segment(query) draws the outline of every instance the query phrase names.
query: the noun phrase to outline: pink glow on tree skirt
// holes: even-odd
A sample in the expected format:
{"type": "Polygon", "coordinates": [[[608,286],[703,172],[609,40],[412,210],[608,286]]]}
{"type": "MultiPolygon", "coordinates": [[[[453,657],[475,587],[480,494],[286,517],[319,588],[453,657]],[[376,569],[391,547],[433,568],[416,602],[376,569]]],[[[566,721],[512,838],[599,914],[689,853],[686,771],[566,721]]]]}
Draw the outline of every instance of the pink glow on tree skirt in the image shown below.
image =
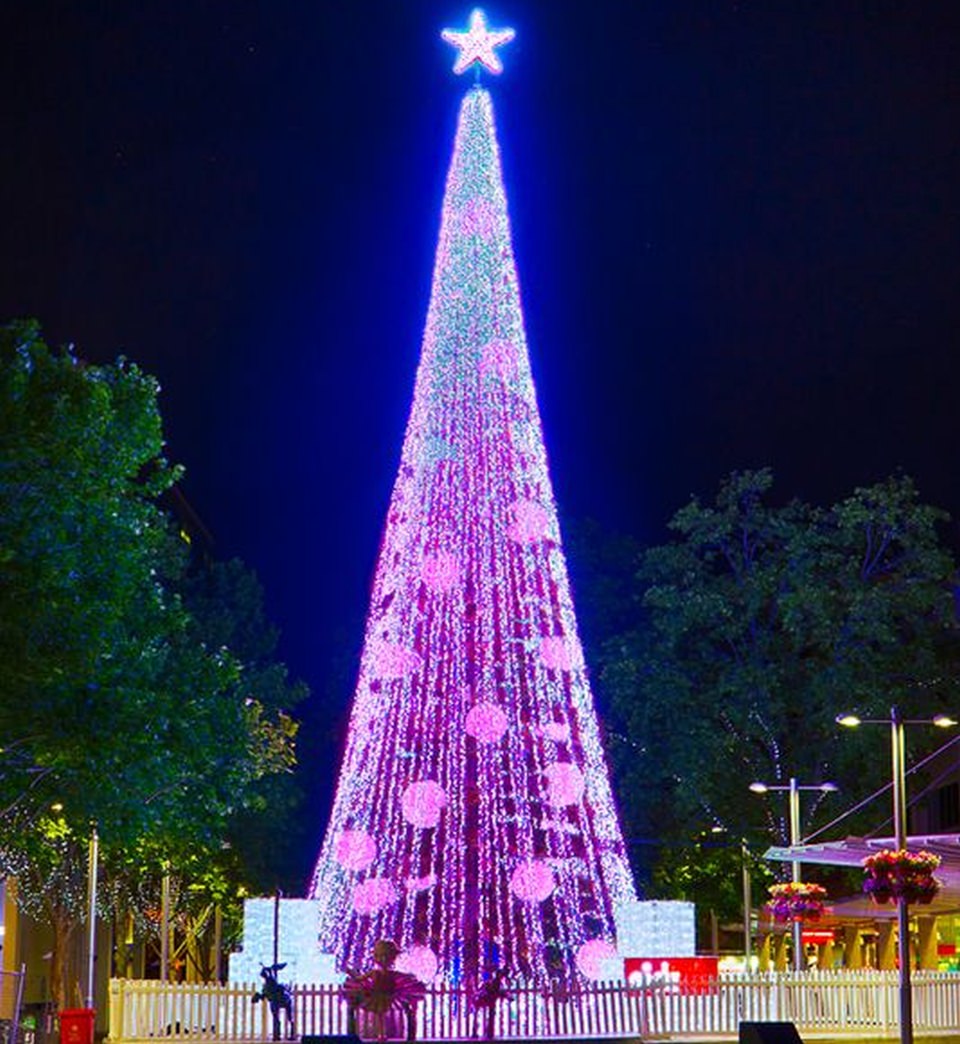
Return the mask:
{"type": "Polygon", "coordinates": [[[398,678],[413,673],[419,669],[421,662],[420,656],[413,650],[396,643],[383,642],[377,648],[375,656],[375,668],[378,676],[385,679],[398,678]]]}
{"type": "Polygon", "coordinates": [[[573,763],[565,763],[557,762],[548,766],[544,771],[548,786],[547,800],[552,806],[561,807],[578,803],[584,794],[585,782],[582,772],[573,763]]]}
{"type": "Polygon", "coordinates": [[[511,877],[510,886],[512,893],[522,900],[534,902],[539,902],[548,898],[554,890],[556,884],[552,869],[542,860],[530,860],[519,865],[514,871],[511,877]]]}
{"type": "Polygon", "coordinates": [[[535,543],[546,539],[549,525],[549,514],[543,506],[533,501],[519,500],[510,505],[515,520],[507,529],[507,536],[512,540],[518,543],[525,544],[535,543]]]}
{"type": "Polygon", "coordinates": [[[599,939],[594,939],[586,942],[578,948],[575,959],[577,967],[584,976],[597,982],[605,976],[605,962],[618,959],[616,948],[609,942],[599,939]]]}
{"type": "Polygon", "coordinates": [[[428,780],[410,784],[405,790],[401,799],[401,805],[404,818],[413,826],[424,828],[433,828],[438,824],[441,813],[448,801],[446,791],[435,781],[428,780]]]}
{"type": "Polygon", "coordinates": [[[438,959],[433,950],[426,946],[416,945],[400,953],[396,959],[395,966],[398,971],[411,974],[427,985],[436,977],[438,966],[438,959]]]}
{"type": "Polygon", "coordinates": [[[384,878],[371,878],[357,884],[353,891],[352,905],[355,912],[362,915],[372,915],[394,902],[398,897],[394,885],[388,880],[384,878]]]}
{"type": "Polygon", "coordinates": [[[542,639],[539,650],[541,660],[547,668],[562,671],[569,671],[578,665],[578,659],[571,641],[563,637],[555,636],[542,639]]]}
{"type": "Polygon", "coordinates": [[[375,840],[365,831],[357,829],[348,829],[341,832],[335,843],[334,854],[337,861],[344,868],[350,870],[363,870],[375,860],[377,853],[377,845],[375,840]]]}
{"type": "Polygon", "coordinates": [[[470,709],[466,717],[465,730],[469,736],[481,743],[496,743],[501,739],[507,728],[507,717],[501,708],[491,703],[479,703],[470,709]]]}
{"type": "Polygon", "coordinates": [[[457,557],[453,554],[448,552],[439,553],[425,556],[421,565],[421,578],[426,586],[431,590],[438,592],[445,592],[451,590],[459,583],[461,574],[457,557]]]}

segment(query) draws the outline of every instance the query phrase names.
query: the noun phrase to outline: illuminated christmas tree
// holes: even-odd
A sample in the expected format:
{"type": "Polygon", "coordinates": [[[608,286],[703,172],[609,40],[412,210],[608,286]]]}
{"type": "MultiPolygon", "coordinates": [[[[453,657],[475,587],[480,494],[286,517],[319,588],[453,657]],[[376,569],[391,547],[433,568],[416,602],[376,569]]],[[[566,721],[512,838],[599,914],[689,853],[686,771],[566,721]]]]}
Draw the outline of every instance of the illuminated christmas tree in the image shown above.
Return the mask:
{"type": "MultiPolygon", "coordinates": [[[[497,966],[522,979],[544,985],[604,974],[604,959],[615,957],[615,910],[635,897],[579,641],[528,356],[490,95],[477,85],[463,99],[445,192],[431,296],[411,411],[376,572],[361,664],[333,812],[310,890],[323,903],[319,943],[345,967],[366,967],[378,939],[393,939],[403,950],[396,966],[423,977],[475,983],[497,966]]],[[[499,72],[494,46],[512,37],[512,31],[488,32],[478,11],[467,32],[443,34],[460,49],[457,72],[477,63],[499,72]]]]}

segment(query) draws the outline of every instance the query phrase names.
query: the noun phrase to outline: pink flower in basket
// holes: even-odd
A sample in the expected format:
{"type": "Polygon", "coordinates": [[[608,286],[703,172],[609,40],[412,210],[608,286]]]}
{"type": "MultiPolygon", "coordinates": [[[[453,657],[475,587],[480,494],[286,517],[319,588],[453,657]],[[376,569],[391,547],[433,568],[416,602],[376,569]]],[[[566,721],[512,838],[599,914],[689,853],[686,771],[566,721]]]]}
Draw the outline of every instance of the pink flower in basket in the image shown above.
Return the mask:
{"type": "Polygon", "coordinates": [[[826,888],[818,884],[805,882],[790,882],[771,886],[769,890],[771,898],[768,907],[771,915],[777,922],[802,921],[814,921],[819,919],[824,910],[824,901],[827,896],[826,888]]]}

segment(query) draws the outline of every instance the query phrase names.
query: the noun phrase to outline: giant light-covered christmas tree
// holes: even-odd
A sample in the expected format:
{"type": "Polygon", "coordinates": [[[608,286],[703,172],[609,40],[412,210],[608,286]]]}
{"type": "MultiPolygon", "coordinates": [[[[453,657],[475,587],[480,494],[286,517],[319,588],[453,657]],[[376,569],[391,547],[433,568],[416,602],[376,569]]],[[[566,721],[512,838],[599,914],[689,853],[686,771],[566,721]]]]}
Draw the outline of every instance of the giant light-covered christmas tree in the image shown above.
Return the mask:
{"type": "MultiPolygon", "coordinates": [[[[576,625],[529,362],[490,95],[478,84],[463,97],[444,199],[432,290],[410,417],[379,556],[344,760],[310,894],[321,901],[320,943],[345,968],[367,966],[377,939],[391,939],[403,949],[398,966],[422,977],[475,983],[497,966],[519,979],[543,985],[603,975],[605,959],[615,957],[615,910],[635,898],[576,625]]],[[[513,37],[512,31],[488,32],[481,12],[474,12],[468,32],[443,34],[460,49],[456,72],[481,63],[494,72],[501,68],[493,47],[513,37]]]]}

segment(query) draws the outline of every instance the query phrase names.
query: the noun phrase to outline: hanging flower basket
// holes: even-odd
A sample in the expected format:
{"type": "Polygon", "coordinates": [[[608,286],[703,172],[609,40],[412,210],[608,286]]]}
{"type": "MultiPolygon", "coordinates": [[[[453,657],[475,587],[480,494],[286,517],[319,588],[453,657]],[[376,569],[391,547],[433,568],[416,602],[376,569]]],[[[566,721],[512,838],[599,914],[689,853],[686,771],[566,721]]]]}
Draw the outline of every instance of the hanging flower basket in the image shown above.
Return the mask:
{"type": "Polygon", "coordinates": [[[773,919],[778,922],[807,921],[817,921],[824,913],[824,901],[827,896],[826,888],[818,884],[799,882],[770,885],[769,892],[771,897],[768,908],[773,919]]]}
{"type": "Polygon", "coordinates": [[[864,859],[863,864],[865,872],[863,891],[879,904],[902,899],[908,903],[930,903],[939,890],[939,881],[933,876],[940,863],[940,857],[926,851],[912,852],[905,850],[885,849],[864,859]]]}

